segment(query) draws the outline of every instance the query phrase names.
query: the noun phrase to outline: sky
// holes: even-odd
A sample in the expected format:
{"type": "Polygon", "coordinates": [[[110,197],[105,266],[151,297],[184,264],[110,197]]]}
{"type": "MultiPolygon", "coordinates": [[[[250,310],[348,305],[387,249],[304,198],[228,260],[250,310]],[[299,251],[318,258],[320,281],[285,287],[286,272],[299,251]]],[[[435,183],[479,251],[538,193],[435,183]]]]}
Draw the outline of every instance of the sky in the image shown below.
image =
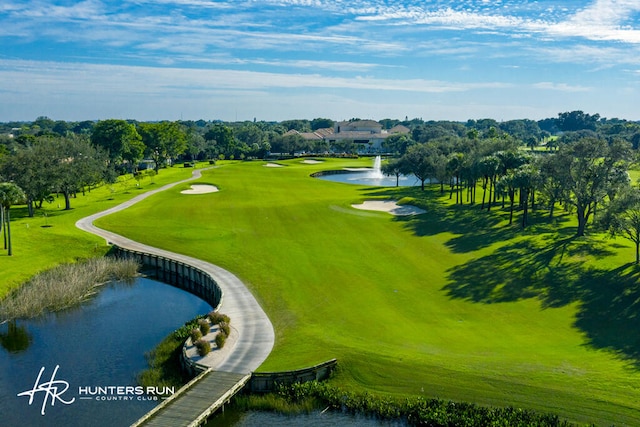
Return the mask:
{"type": "Polygon", "coordinates": [[[496,120],[556,118],[560,112],[579,110],[609,118],[640,120],[640,0],[549,0],[527,1],[505,0],[402,0],[270,0],[248,1],[178,0],[3,0],[0,4],[0,121],[30,121],[40,116],[71,121],[115,118],[145,120],[257,120],[276,121],[322,117],[338,120],[357,118],[380,120],[384,118],[463,121],[490,117],[496,120]]]}

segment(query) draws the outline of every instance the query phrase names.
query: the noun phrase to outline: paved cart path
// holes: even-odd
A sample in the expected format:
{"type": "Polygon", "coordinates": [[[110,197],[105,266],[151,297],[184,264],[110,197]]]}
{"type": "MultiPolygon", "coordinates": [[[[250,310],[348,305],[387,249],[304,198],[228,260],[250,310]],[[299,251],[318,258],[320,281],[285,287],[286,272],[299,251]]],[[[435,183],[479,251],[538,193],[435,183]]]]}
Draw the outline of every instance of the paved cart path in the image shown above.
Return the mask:
{"type": "Polygon", "coordinates": [[[159,192],[167,190],[177,185],[197,179],[201,177],[201,170],[195,169],[191,178],[166,185],[162,187],[137,196],[119,205],[76,221],[76,227],[104,238],[109,242],[120,247],[170,258],[192,265],[210,274],[219,286],[223,293],[222,302],[218,311],[229,316],[233,327],[238,333],[237,339],[232,348],[224,347],[222,357],[202,358],[198,363],[211,367],[218,371],[241,373],[249,373],[257,369],[267,357],[273,348],[275,337],[273,327],[266,314],[257,301],[240,279],[230,272],[208,262],[184,255],[145,245],[122,236],[96,227],[93,223],[96,219],[125,209],[159,192]]]}

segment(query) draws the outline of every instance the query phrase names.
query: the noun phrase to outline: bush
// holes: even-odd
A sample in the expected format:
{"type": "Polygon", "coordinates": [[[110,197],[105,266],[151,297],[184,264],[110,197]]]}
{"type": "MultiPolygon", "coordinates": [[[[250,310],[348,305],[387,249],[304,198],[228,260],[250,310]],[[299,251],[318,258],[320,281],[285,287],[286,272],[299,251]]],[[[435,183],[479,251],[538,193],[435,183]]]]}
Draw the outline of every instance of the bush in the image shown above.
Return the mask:
{"type": "Polygon", "coordinates": [[[211,350],[211,345],[208,340],[202,339],[198,339],[195,343],[197,349],[200,356],[204,356],[208,354],[211,350]]]}
{"type": "Polygon", "coordinates": [[[205,316],[199,315],[193,319],[192,319],[187,322],[182,326],[176,330],[175,330],[173,334],[176,339],[184,341],[190,336],[191,332],[194,328],[199,329],[198,320],[205,316]]]}
{"type": "Polygon", "coordinates": [[[223,321],[218,324],[220,331],[221,331],[225,333],[225,335],[229,336],[230,334],[230,327],[228,323],[223,321]]]}
{"type": "Polygon", "coordinates": [[[223,321],[227,323],[228,324],[230,323],[230,319],[227,315],[214,311],[213,311],[208,314],[208,317],[212,324],[218,324],[223,321]]]}
{"type": "Polygon", "coordinates": [[[227,337],[227,336],[224,332],[220,332],[216,335],[215,340],[216,346],[220,349],[222,349],[224,347],[227,337]]]}
{"type": "Polygon", "coordinates": [[[200,319],[198,322],[199,329],[203,336],[205,336],[209,333],[210,329],[210,325],[208,321],[205,319],[200,319]]]}
{"type": "Polygon", "coordinates": [[[190,337],[193,343],[194,343],[201,338],[202,338],[202,334],[200,329],[197,328],[193,328],[190,333],[190,337]]]}

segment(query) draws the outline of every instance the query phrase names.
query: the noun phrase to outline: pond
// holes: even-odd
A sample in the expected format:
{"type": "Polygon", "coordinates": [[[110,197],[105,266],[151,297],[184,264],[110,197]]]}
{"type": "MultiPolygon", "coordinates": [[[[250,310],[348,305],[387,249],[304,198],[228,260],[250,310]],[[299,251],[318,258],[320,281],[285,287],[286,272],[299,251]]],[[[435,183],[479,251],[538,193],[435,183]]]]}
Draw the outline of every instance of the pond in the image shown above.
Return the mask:
{"type": "Polygon", "coordinates": [[[417,186],[421,185],[419,180],[413,175],[407,176],[400,176],[397,183],[395,176],[385,176],[376,172],[375,174],[373,170],[364,170],[360,171],[333,171],[333,173],[319,174],[315,176],[319,179],[336,182],[361,185],[384,187],[392,187],[396,186],[396,183],[400,186],[417,186]]]}
{"type": "Polygon", "coordinates": [[[162,401],[137,393],[135,376],[147,367],[145,353],[151,350],[168,334],[199,314],[205,314],[211,310],[211,306],[196,296],[166,284],[140,277],[132,284],[117,283],[106,286],[96,297],[78,307],[32,320],[18,321],[16,325],[6,324],[0,326],[0,336],[3,346],[0,350],[0,410],[2,426],[128,426],[162,401]]]}
{"type": "Polygon", "coordinates": [[[406,422],[399,420],[381,420],[371,417],[346,413],[327,411],[318,411],[307,414],[289,415],[285,415],[272,412],[256,411],[241,412],[233,408],[228,408],[224,413],[215,415],[204,427],[278,427],[282,426],[293,427],[331,427],[335,426],[350,427],[403,427],[407,426],[406,422]]]}

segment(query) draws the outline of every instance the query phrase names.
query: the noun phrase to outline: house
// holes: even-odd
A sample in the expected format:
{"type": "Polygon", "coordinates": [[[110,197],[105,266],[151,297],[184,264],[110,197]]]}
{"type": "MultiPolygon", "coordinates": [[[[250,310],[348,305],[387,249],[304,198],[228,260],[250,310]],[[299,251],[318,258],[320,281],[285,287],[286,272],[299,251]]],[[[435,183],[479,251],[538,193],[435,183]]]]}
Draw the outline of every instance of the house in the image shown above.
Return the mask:
{"type": "Polygon", "coordinates": [[[357,152],[361,154],[370,153],[380,153],[384,151],[382,145],[385,139],[390,135],[399,133],[402,134],[410,133],[410,129],[402,125],[398,125],[389,130],[383,130],[381,124],[373,120],[355,120],[353,121],[344,121],[335,123],[334,128],[329,128],[319,129],[313,132],[305,132],[289,131],[287,134],[294,132],[307,141],[311,141],[315,142],[320,140],[327,141],[332,148],[338,142],[348,140],[353,141],[357,146],[357,152]]]}
{"type": "Polygon", "coordinates": [[[339,122],[334,125],[334,133],[328,139],[329,143],[331,144],[341,140],[351,140],[358,146],[357,153],[380,153],[384,151],[382,145],[385,139],[389,136],[396,133],[409,133],[410,131],[406,126],[399,125],[389,130],[383,130],[381,124],[372,120],[356,120],[352,121],[347,121],[339,122]]]}

